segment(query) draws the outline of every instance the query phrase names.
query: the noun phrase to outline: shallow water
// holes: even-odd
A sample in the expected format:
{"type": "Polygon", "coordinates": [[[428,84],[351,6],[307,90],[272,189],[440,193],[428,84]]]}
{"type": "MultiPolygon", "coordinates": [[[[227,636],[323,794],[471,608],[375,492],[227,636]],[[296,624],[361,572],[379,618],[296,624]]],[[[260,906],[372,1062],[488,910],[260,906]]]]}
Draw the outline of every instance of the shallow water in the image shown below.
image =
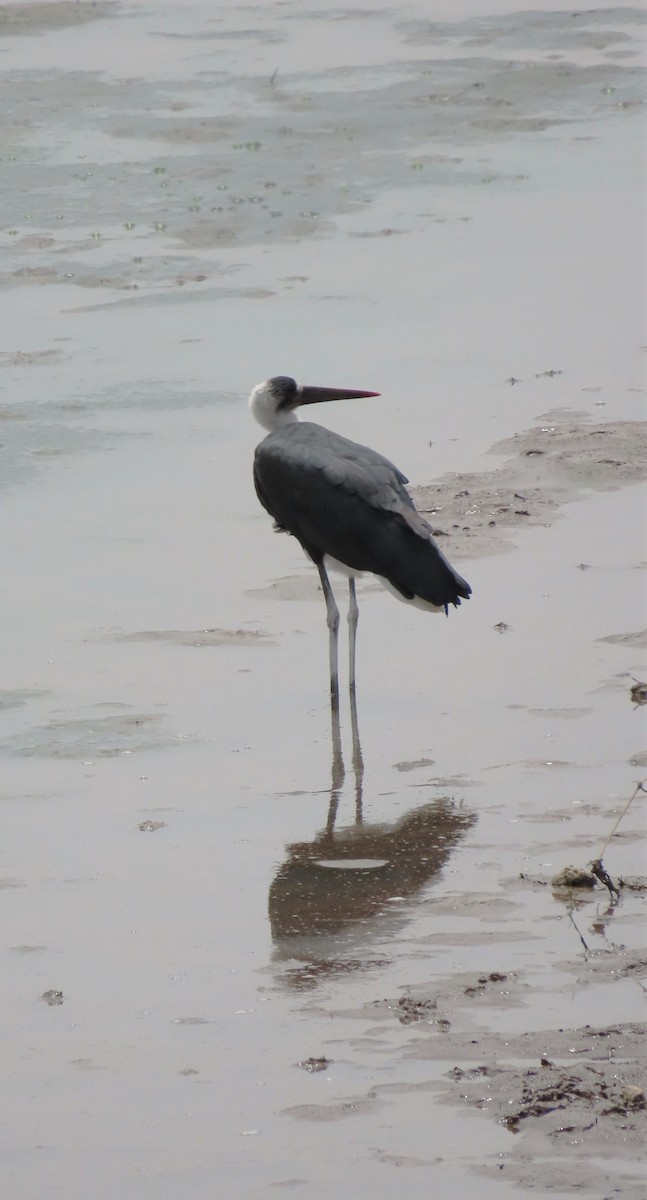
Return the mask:
{"type": "MultiPolygon", "coordinates": [[[[550,1195],[599,1195],[621,1176],[625,1198],[641,1189],[630,1135],[621,1135],[593,1183],[576,1156],[550,1176],[554,1147],[504,1186],[518,1143],[505,1127],[442,1091],[455,1063],[502,1053],[500,1039],[639,1020],[645,997],[634,970],[644,938],[644,893],[627,893],[615,908],[602,888],[570,907],[546,884],[560,868],[596,858],[646,764],[644,710],[630,704],[631,677],[645,679],[645,642],[632,636],[645,627],[645,484],[580,495],[553,525],[524,530],[513,553],[458,563],[475,590],[471,602],[435,621],[362,584],[358,652],[358,743],[342,698],[343,769],[332,755],[323,603],[297,544],[275,536],[254,495],[249,463],[257,439],[243,397],[258,379],[286,370],[306,382],[380,389],[381,399],[337,406],[321,420],[388,453],[419,484],[454,470],[491,471],[490,446],[557,408],[579,410],[595,421],[637,421],[643,412],[642,133],[637,9],[572,14],[496,14],[475,0],[460,23],[441,10],[434,29],[416,3],[397,14],[380,3],[321,13],[297,6],[111,5],[100,19],[75,25],[68,5],[29,6],[32,32],[4,39],[5,110],[12,118],[3,215],[2,560],[10,564],[0,596],[4,651],[1,709],[2,886],[11,905],[4,942],[8,1184],[11,1194],[102,1197],[259,1196],[274,1186],[326,1197],[333,1187],[390,1197],[402,1179],[408,1196],[550,1195]],[[423,1021],[402,1022],[401,997],[435,1003],[423,1021]],[[331,1065],[313,1073],[297,1064],[322,1055],[331,1065]],[[41,999],[50,988],[64,992],[61,1006],[41,999]]],[[[603,857],[612,877],[645,875],[644,798],[639,796],[603,857]]]]}

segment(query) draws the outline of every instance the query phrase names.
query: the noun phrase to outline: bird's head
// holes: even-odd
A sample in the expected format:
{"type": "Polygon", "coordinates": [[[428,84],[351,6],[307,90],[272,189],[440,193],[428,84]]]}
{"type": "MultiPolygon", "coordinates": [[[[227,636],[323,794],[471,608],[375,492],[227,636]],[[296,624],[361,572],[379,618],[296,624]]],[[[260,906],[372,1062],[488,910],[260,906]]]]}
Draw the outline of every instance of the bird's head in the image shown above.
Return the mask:
{"type": "Polygon", "coordinates": [[[265,429],[271,431],[299,419],[296,409],[302,405],[343,399],[376,397],[381,393],[371,391],[342,388],[330,388],[300,385],[292,377],[279,376],[271,378],[256,386],[250,394],[249,406],[253,416],[265,429]]]}

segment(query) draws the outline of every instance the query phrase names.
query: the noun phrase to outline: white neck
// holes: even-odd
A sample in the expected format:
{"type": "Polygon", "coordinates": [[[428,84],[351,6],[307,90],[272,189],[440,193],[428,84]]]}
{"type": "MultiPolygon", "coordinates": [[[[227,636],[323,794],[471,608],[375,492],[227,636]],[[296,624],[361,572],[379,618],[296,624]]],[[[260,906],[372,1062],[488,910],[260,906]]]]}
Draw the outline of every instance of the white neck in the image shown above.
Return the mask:
{"type": "Polygon", "coordinates": [[[277,397],[265,382],[256,386],[251,393],[249,399],[249,408],[256,421],[265,429],[270,432],[299,421],[299,417],[295,409],[285,409],[277,410],[277,397]]]}

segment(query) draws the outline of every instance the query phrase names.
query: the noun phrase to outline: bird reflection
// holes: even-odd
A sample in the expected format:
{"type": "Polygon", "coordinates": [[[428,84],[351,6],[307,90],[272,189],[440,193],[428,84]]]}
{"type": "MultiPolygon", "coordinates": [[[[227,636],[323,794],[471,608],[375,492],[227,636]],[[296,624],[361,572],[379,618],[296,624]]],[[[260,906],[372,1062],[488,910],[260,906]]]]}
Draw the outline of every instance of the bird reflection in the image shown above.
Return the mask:
{"type": "Polygon", "coordinates": [[[395,898],[402,900],[418,891],[440,871],[456,845],[475,822],[476,816],[447,798],[439,798],[414,810],[395,822],[366,823],[363,818],[363,787],[364,765],[358,726],[356,698],[351,692],[352,766],[355,790],[355,823],[337,830],[336,819],[346,776],[338,705],[331,706],[332,744],[330,801],[325,827],[310,841],[287,846],[288,857],[277,872],[269,890],[269,916],[273,940],[280,955],[307,963],[302,971],[297,970],[291,982],[298,987],[311,986],[320,974],[351,970],[368,964],[355,962],[339,952],[349,950],[349,937],[340,935],[351,927],[364,925],[379,914],[400,924],[405,917],[401,906],[388,904],[395,898]]]}
{"type": "MultiPolygon", "coordinates": [[[[345,769],[342,746],[339,701],[338,696],[332,696],[331,701],[331,720],[332,752],[330,801],[326,829],[326,833],[331,839],[334,835],[334,829],[341,793],[345,779],[345,769]]],[[[355,782],[355,806],[356,824],[361,825],[363,821],[363,788],[364,766],[358,724],[356,693],[354,689],[349,691],[352,740],[352,765],[355,782]]]]}

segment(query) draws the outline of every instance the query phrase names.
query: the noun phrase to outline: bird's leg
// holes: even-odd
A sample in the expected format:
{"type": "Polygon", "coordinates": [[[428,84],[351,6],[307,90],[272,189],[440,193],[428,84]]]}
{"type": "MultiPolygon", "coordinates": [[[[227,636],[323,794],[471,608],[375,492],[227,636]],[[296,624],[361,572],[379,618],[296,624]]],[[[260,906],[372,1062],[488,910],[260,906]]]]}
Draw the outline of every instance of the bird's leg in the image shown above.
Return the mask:
{"type": "Polygon", "coordinates": [[[351,696],[355,694],[355,659],[357,626],[359,617],[359,610],[356,597],[355,580],[352,576],[349,579],[349,605],[348,614],[349,638],[349,685],[351,696]]]}
{"type": "Polygon", "coordinates": [[[331,702],[333,710],[339,706],[338,659],[338,644],[339,612],[323,561],[316,563],[318,569],[326,603],[329,634],[330,680],[331,702]]]}

